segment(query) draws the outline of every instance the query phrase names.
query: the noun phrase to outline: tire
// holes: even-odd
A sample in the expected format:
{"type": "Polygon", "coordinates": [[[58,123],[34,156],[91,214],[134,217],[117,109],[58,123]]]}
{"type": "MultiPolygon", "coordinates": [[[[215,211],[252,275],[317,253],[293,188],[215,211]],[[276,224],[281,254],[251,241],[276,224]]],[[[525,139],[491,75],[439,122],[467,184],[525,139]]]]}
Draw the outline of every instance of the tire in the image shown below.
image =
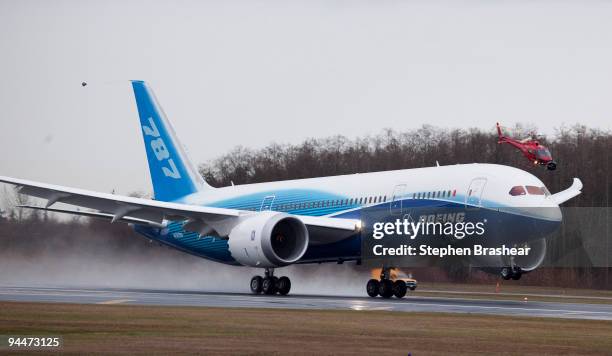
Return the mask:
{"type": "Polygon", "coordinates": [[[251,292],[254,294],[260,294],[262,291],[263,278],[260,276],[255,276],[251,279],[250,286],[251,292]]]}
{"type": "Polygon", "coordinates": [[[393,282],[390,280],[383,280],[380,282],[379,289],[379,295],[384,298],[387,299],[393,296],[393,282]]]}
{"type": "Polygon", "coordinates": [[[275,276],[272,276],[274,277],[270,277],[273,279],[275,288],[275,291],[278,291],[278,284],[279,278],[275,276]]]}
{"type": "Polygon", "coordinates": [[[273,277],[265,277],[267,278],[263,278],[262,286],[262,290],[264,294],[268,295],[272,295],[276,293],[276,285],[275,281],[273,277]]]}
{"type": "Polygon", "coordinates": [[[416,286],[411,286],[408,288],[412,291],[416,290],[416,286]]]}
{"type": "Polygon", "coordinates": [[[287,295],[289,292],[291,288],[291,283],[289,278],[285,276],[278,278],[277,287],[278,293],[281,295],[287,295]]]}
{"type": "Polygon", "coordinates": [[[367,282],[366,289],[367,293],[370,297],[374,297],[378,296],[380,282],[379,281],[375,279],[372,279],[367,282]]]}
{"type": "Polygon", "coordinates": [[[551,170],[555,170],[557,165],[556,164],[555,162],[549,162],[547,165],[547,169],[553,171],[551,170]]]}
{"type": "Polygon", "coordinates": [[[522,273],[520,272],[516,272],[518,273],[514,273],[511,278],[514,280],[520,280],[520,279],[522,275],[522,273]]]}
{"type": "Polygon", "coordinates": [[[396,280],[393,284],[393,295],[398,298],[402,298],[406,295],[407,291],[407,286],[404,280],[396,280]]]}
{"type": "Polygon", "coordinates": [[[513,274],[512,271],[510,267],[505,267],[501,269],[501,277],[505,280],[509,280],[511,279],[513,274]]]}

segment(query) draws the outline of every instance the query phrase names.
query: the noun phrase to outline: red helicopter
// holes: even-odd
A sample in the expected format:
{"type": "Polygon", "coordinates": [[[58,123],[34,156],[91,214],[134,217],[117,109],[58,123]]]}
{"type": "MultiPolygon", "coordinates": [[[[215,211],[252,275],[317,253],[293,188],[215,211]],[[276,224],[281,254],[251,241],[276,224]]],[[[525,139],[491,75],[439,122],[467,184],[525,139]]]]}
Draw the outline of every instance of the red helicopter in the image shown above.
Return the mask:
{"type": "Polygon", "coordinates": [[[550,151],[536,140],[531,138],[527,138],[522,140],[517,140],[503,135],[499,123],[497,123],[498,139],[498,144],[508,143],[521,151],[525,157],[535,164],[546,166],[548,170],[555,170],[557,165],[553,160],[550,151]]]}

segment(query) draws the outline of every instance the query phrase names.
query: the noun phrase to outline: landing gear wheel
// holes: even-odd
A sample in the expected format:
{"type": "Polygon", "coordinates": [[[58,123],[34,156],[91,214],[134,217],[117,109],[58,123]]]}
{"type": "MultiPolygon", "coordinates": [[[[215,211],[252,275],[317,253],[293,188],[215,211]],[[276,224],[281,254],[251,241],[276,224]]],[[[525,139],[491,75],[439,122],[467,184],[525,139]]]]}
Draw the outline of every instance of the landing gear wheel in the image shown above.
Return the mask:
{"type": "Polygon", "coordinates": [[[378,296],[380,283],[378,280],[374,279],[370,279],[367,283],[366,288],[367,293],[370,297],[374,297],[378,296]]]}
{"type": "Polygon", "coordinates": [[[278,284],[279,278],[275,276],[272,276],[274,277],[270,277],[273,279],[275,288],[275,294],[278,290],[278,284]]]}
{"type": "Polygon", "coordinates": [[[405,281],[401,280],[395,280],[397,281],[393,282],[393,286],[392,291],[393,289],[393,295],[398,298],[402,298],[406,295],[407,291],[407,286],[405,281]]]}
{"type": "Polygon", "coordinates": [[[509,280],[512,278],[513,272],[512,274],[512,269],[509,267],[503,267],[501,270],[501,277],[505,280],[509,280]]]}
{"type": "Polygon", "coordinates": [[[278,292],[281,295],[287,295],[289,292],[291,288],[291,283],[289,278],[285,276],[278,278],[277,286],[278,292]]]}
{"type": "Polygon", "coordinates": [[[260,276],[254,276],[251,280],[250,284],[250,288],[253,294],[260,294],[262,291],[263,278],[260,276]]]}
{"type": "Polygon", "coordinates": [[[522,271],[520,267],[515,267],[512,272],[512,277],[510,277],[514,280],[518,280],[520,279],[522,275],[522,271]]]}
{"type": "Polygon", "coordinates": [[[547,165],[547,169],[553,171],[551,170],[555,170],[557,165],[556,164],[555,162],[549,162],[547,165]]]}
{"type": "Polygon", "coordinates": [[[262,290],[264,294],[268,295],[272,295],[276,293],[276,284],[274,278],[275,277],[266,277],[263,279],[262,286],[262,290]]]}
{"type": "Polygon", "coordinates": [[[383,298],[387,299],[393,296],[393,282],[390,280],[383,280],[380,282],[379,289],[379,293],[383,298]]]}

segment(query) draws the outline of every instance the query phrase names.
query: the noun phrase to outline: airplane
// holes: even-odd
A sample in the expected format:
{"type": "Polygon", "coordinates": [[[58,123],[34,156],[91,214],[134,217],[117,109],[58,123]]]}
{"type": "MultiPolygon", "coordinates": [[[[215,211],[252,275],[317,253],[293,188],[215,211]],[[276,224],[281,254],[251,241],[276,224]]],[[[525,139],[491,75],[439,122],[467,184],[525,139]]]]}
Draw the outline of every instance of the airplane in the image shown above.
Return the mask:
{"type": "Polygon", "coordinates": [[[498,144],[506,143],[511,145],[520,150],[529,161],[539,165],[546,166],[548,170],[555,170],[557,166],[556,162],[554,161],[550,152],[547,148],[539,143],[536,139],[528,138],[520,140],[517,140],[503,135],[499,123],[496,124],[498,135],[498,144]]]}
{"type": "MultiPolygon", "coordinates": [[[[491,241],[509,244],[529,244],[538,253],[527,259],[509,259],[499,256],[483,262],[507,279],[519,279],[522,273],[532,271],[541,264],[546,251],[546,244],[543,233],[549,233],[558,227],[562,219],[559,205],[581,193],[582,183],[576,177],[570,188],[552,195],[537,177],[520,169],[496,164],[463,164],[260,183],[215,188],[207,184],[188,157],[152,90],[144,81],[134,80],[131,84],[137,106],[154,195],[153,199],[130,197],[1,176],[0,181],[16,186],[19,193],[47,200],[45,206],[25,205],[20,207],[106,219],[112,223],[127,223],[138,233],[149,239],[193,255],[224,264],[262,268],[264,275],[255,275],[250,282],[250,291],[256,294],[287,295],[291,288],[291,281],[287,276],[276,277],[275,269],[293,264],[361,262],[363,234],[367,230],[363,223],[364,213],[373,209],[392,221],[408,213],[415,217],[422,212],[462,211],[466,220],[487,219],[500,222],[489,237],[491,241]],[[89,209],[89,211],[53,208],[57,202],[89,209]]],[[[380,280],[371,279],[366,286],[367,295],[402,298],[406,292],[406,285],[389,279],[392,266],[383,266],[380,280]]]]}

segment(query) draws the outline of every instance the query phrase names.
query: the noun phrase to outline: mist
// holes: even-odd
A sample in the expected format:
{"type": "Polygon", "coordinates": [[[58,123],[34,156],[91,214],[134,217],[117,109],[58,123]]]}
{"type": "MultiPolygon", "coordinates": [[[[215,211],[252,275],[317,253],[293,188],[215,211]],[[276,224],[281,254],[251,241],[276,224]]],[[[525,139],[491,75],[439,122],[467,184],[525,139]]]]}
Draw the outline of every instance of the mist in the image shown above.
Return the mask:
{"type": "MultiPolygon", "coordinates": [[[[18,221],[5,219],[0,221],[1,232],[0,245],[0,286],[105,288],[171,290],[217,292],[250,292],[249,283],[252,276],[264,274],[262,269],[225,265],[184,253],[148,240],[134,233],[129,226],[94,220],[58,220],[37,215],[29,215],[18,221]]],[[[368,270],[357,270],[353,262],[340,265],[336,264],[316,265],[298,265],[275,269],[275,275],[291,277],[292,293],[338,295],[363,295],[363,286],[369,275],[368,270]]]]}

